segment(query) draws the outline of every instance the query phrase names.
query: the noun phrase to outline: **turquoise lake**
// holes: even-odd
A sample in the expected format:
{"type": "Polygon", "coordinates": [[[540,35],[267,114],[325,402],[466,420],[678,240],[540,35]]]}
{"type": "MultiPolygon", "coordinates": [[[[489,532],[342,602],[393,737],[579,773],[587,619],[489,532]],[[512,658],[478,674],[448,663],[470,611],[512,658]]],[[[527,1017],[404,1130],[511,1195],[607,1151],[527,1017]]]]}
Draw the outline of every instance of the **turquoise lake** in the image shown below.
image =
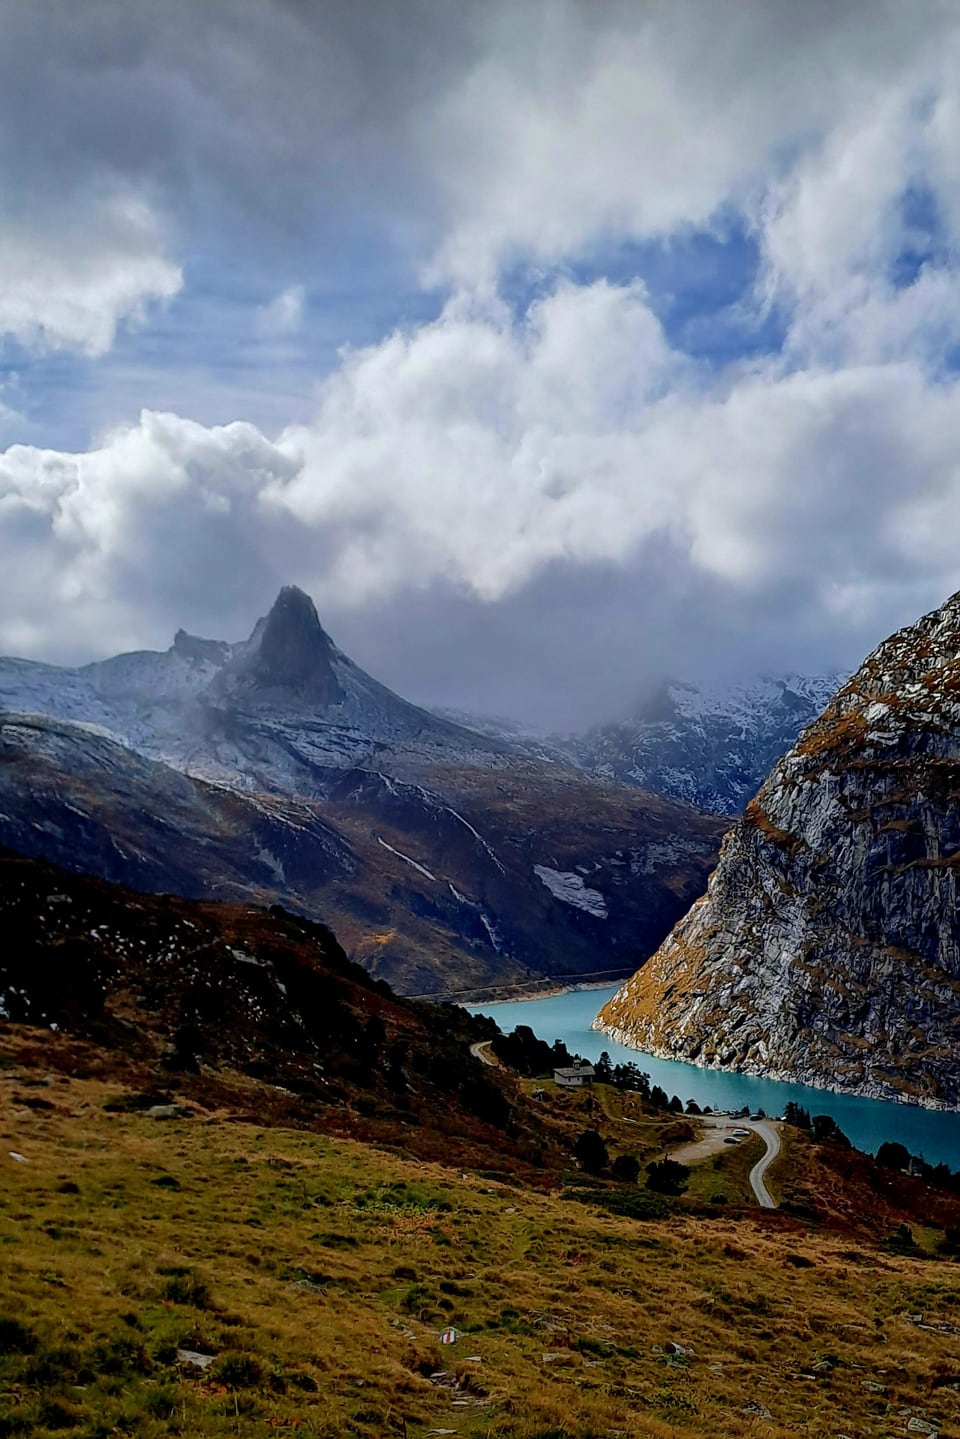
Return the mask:
{"type": "Polygon", "coordinates": [[[589,1027],[597,1012],[617,988],[580,990],[538,999],[472,1007],[472,1012],[491,1015],[505,1033],[522,1024],[530,1026],[538,1037],[551,1043],[559,1039],[573,1052],[594,1061],[606,1050],[614,1063],[634,1062],[669,1094],[717,1109],[762,1108],[770,1115],[780,1115],[790,1099],[812,1112],[831,1115],[857,1148],[873,1154],[884,1140],[903,1142],[911,1154],[921,1154],[929,1163],[945,1162],[953,1169],[960,1169],[960,1114],[931,1111],[917,1107],[838,1094],[811,1087],[704,1069],[677,1061],[662,1060],[618,1044],[589,1027]]]}

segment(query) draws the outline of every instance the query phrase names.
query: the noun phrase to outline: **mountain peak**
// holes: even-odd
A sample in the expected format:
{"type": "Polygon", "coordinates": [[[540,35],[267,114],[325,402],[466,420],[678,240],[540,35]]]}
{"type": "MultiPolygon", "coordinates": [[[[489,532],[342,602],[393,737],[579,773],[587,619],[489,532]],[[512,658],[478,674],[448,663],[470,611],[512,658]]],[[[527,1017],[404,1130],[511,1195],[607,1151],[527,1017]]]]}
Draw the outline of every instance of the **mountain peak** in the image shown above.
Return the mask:
{"type": "Polygon", "coordinates": [[[319,618],[312,598],[304,591],[294,584],[282,586],[269,614],[272,615],[278,612],[283,614],[301,612],[312,619],[321,629],[319,618]]]}
{"type": "Polygon", "coordinates": [[[335,704],[344,697],[333,666],[335,647],[322,627],[312,598],[296,586],[290,585],[282,588],[269,613],[257,625],[246,653],[240,662],[237,676],[243,688],[261,691],[285,691],[312,703],[324,706],[335,704]]]}

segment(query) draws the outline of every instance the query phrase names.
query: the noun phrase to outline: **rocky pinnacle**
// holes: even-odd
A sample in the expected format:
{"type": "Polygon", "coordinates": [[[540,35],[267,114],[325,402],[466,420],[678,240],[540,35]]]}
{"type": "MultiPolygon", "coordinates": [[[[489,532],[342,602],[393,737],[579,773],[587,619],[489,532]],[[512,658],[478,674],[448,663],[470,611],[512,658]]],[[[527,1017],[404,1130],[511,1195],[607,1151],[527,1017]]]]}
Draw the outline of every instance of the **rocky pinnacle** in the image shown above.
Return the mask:
{"type": "Polygon", "coordinates": [[[333,666],[334,646],[322,627],[311,597],[295,586],[286,586],[280,592],[271,610],[255,632],[248,650],[238,662],[231,683],[232,690],[285,691],[321,706],[335,704],[343,697],[333,666]]]}

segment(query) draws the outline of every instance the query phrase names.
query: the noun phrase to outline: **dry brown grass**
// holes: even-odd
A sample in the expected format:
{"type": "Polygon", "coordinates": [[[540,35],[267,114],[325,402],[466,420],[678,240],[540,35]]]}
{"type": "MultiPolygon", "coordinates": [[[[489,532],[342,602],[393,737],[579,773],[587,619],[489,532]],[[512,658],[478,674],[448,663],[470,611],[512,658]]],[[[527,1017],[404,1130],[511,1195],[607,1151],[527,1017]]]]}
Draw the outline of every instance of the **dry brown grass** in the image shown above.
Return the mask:
{"type": "Polygon", "coordinates": [[[771,843],[792,853],[804,843],[800,838],[776,826],[763,809],[755,797],[747,806],[744,815],[744,821],[752,825],[771,843]]]}
{"type": "Polygon", "coordinates": [[[116,1085],[94,1078],[55,1077],[52,1085],[24,1085],[37,1074],[3,1072],[0,1309],[35,1337],[36,1352],[0,1359],[0,1433],[102,1435],[214,1435],[421,1436],[439,1428],[476,1439],[585,1439],[596,1436],[865,1436],[904,1433],[903,1408],[929,1415],[952,1433],[960,1421],[960,1334],[919,1328],[908,1316],[922,1312],[931,1326],[960,1321],[960,1293],[952,1265],[874,1250],[773,1214],[634,1222],[568,1200],[386,1153],[354,1140],[214,1119],[160,1120],[103,1110],[116,1085]],[[217,1354],[217,1368],[197,1378],[174,1359],[178,1345],[217,1354]],[[466,1332],[453,1348],[440,1347],[438,1332],[449,1323],[466,1332]],[[40,1098],[52,1108],[27,1107],[22,1097],[40,1098]],[[766,1407],[770,1420],[749,1412],[751,1402],[766,1407]],[[696,1352],[671,1356],[671,1341],[696,1352]]]}
{"type": "Polygon", "coordinates": [[[844,758],[853,756],[860,749],[868,731],[868,724],[862,713],[856,711],[824,719],[807,731],[795,747],[795,753],[832,763],[841,762],[844,758]]]}

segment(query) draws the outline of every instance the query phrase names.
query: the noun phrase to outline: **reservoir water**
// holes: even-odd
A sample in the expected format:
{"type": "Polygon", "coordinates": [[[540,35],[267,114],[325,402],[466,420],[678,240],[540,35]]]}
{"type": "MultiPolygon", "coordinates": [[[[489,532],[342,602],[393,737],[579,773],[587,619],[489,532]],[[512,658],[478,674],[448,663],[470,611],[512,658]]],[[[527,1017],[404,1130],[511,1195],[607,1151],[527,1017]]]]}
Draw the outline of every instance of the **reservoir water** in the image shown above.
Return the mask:
{"type": "Polygon", "coordinates": [[[619,986],[604,989],[576,990],[543,998],[471,1007],[472,1012],[491,1015],[504,1033],[521,1024],[530,1026],[538,1037],[551,1043],[559,1039],[573,1052],[594,1062],[606,1050],[613,1063],[633,1062],[670,1096],[677,1094],[685,1102],[691,1098],[715,1109],[762,1108],[770,1115],[780,1115],[790,1099],[812,1112],[831,1115],[857,1148],[874,1154],[883,1141],[899,1141],[913,1154],[921,1154],[930,1163],[945,1162],[953,1169],[960,1169],[960,1113],[947,1113],[835,1093],[831,1091],[748,1076],[703,1069],[682,1062],[660,1059],[618,1044],[590,1027],[593,1017],[619,986]]]}

